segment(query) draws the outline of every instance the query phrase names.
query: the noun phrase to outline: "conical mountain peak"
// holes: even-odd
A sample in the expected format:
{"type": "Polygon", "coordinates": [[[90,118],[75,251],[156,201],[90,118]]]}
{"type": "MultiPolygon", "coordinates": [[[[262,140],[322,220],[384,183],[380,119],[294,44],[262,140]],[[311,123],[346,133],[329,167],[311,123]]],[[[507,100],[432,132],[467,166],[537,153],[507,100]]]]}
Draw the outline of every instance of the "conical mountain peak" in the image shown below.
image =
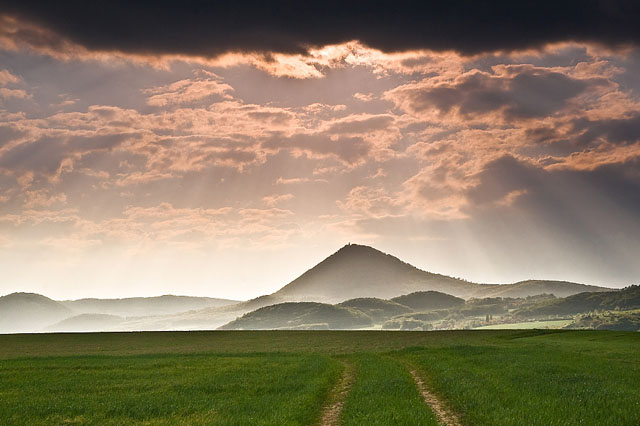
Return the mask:
{"type": "Polygon", "coordinates": [[[387,299],[419,291],[437,291],[464,298],[477,297],[523,297],[544,293],[549,293],[561,297],[585,291],[601,291],[605,288],[555,281],[533,281],[508,285],[488,284],[478,284],[447,276],[421,270],[393,256],[369,246],[349,243],[272,295],[285,300],[339,302],[353,298],[374,297],[387,299]]]}
{"type": "Polygon", "coordinates": [[[347,244],[340,249],[276,293],[279,296],[303,300],[341,301],[354,297],[382,297],[387,298],[415,290],[415,283],[431,280],[435,277],[440,277],[447,280],[456,280],[419,270],[395,257],[384,253],[370,246],[355,244],[347,244]]]}

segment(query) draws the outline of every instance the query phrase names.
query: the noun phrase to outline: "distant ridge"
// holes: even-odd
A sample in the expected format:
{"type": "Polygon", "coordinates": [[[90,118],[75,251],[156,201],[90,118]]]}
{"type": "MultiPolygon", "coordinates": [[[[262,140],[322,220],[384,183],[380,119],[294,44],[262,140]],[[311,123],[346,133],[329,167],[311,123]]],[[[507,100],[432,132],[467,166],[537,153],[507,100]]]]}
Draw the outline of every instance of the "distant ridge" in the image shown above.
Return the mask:
{"type": "Polygon", "coordinates": [[[14,293],[0,297],[0,333],[7,333],[30,332],[38,331],[44,327],[73,315],[72,311],[58,302],[39,294],[31,293],[14,293]]]}
{"type": "Polygon", "coordinates": [[[90,313],[95,313],[120,316],[141,316],[164,315],[178,314],[178,313],[212,307],[219,307],[236,304],[238,301],[226,299],[203,297],[180,296],[170,295],[162,295],[164,296],[146,297],[138,297],[115,299],[106,299],[90,298],[74,300],[67,300],[58,302],[79,314],[90,313]]]}
{"type": "Polygon", "coordinates": [[[214,329],[230,322],[237,328],[261,328],[259,319],[289,318],[284,322],[271,322],[266,328],[318,327],[357,328],[365,325],[354,310],[365,316],[370,321],[379,321],[402,313],[412,305],[414,310],[460,304],[462,299],[485,298],[489,297],[516,298],[546,294],[564,297],[587,292],[616,292],[612,289],[561,281],[531,280],[510,284],[479,284],[421,270],[395,257],[368,246],[348,244],[275,293],[240,302],[224,299],[167,295],[163,296],[114,299],[83,299],[67,301],[56,301],[41,295],[29,293],[16,293],[0,297],[0,333],[52,331],[159,330],[191,330],[214,329]],[[330,319],[333,314],[343,317],[339,324],[330,319]],[[260,311],[239,321],[233,321],[253,311],[260,311]],[[311,304],[288,304],[288,302],[316,302],[311,304]],[[437,303],[433,307],[422,303],[437,303]],[[276,305],[280,307],[260,310],[276,305]]]}
{"type": "Polygon", "coordinates": [[[625,310],[640,309],[640,286],[632,286],[616,291],[592,293],[580,293],[561,299],[550,300],[543,304],[517,311],[517,314],[524,317],[532,317],[548,315],[569,315],[579,313],[601,310],[625,310]]]}
{"type": "MultiPolygon", "coordinates": [[[[0,333],[40,332],[45,331],[91,331],[148,329],[155,330],[177,328],[171,323],[166,324],[165,319],[208,309],[223,309],[228,306],[237,305],[238,301],[214,298],[167,295],[154,297],[140,297],[116,299],[87,299],[56,301],[42,295],[33,293],[14,293],[0,297],[0,333]]],[[[224,317],[227,322],[229,315],[224,317]]]]}
{"type": "Polygon", "coordinates": [[[123,318],[117,316],[105,314],[81,314],[63,320],[44,329],[44,331],[51,332],[88,332],[97,330],[106,331],[117,330],[120,325],[125,321],[123,318]]]}
{"type": "Polygon", "coordinates": [[[395,257],[368,246],[353,244],[348,244],[272,295],[284,300],[317,301],[334,303],[357,297],[374,297],[388,299],[405,294],[421,291],[438,291],[467,299],[474,297],[523,297],[547,293],[562,297],[582,292],[612,291],[608,288],[561,281],[530,280],[512,284],[478,284],[447,276],[421,270],[395,257]]]}

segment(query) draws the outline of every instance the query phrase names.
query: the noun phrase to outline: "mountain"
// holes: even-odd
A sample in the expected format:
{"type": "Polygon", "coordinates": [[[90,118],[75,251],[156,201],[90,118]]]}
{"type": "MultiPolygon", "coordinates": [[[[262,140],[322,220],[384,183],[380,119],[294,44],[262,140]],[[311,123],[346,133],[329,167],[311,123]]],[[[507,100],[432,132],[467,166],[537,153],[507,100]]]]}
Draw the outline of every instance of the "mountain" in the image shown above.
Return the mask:
{"type": "Polygon", "coordinates": [[[226,306],[238,303],[238,301],[204,297],[194,297],[184,296],[165,295],[154,297],[140,297],[116,299],[99,299],[93,298],[61,301],[60,303],[68,308],[77,314],[90,313],[113,315],[127,317],[169,315],[195,310],[213,307],[219,307],[226,306]]]}
{"type": "Polygon", "coordinates": [[[420,290],[438,290],[453,293],[467,293],[469,284],[461,280],[420,270],[392,256],[381,252],[371,247],[353,244],[348,244],[299,277],[273,294],[285,298],[334,302],[340,302],[348,299],[362,297],[373,297],[386,299],[420,290]]]}
{"type": "Polygon", "coordinates": [[[341,302],[347,299],[362,297],[373,297],[387,299],[410,293],[422,291],[437,291],[466,299],[474,297],[523,297],[545,293],[552,293],[560,297],[587,291],[610,291],[611,289],[568,282],[532,280],[511,284],[478,284],[447,276],[423,271],[388,254],[383,253],[369,246],[350,244],[345,246],[272,295],[282,299],[304,301],[319,301],[331,303],[341,302]]]}
{"type": "Polygon", "coordinates": [[[73,315],[72,311],[60,303],[41,295],[32,293],[14,293],[0,297],[0,333],[32,332],[39,331],[43,328],[51,324],[73,315]]]}
{"type": "Polygon", "coordinates": [[[542,303],[518,310],[515,314],[525,317],[533,317],[551,315],[568,315],[589,312],[599,310],[624,310],[640,309],[640,286],[630,286],[622,290],[605,292],[591,293],[582,293],[566,297],[566,298],[547,301],[542,303]]]}
{"type": "Polygon", "coordinates": [[[328,304],[313,302],[287,302],[261,308],[246,314],[239,318],[221,327],[220,330],[236,330],[249,329],[253,330],[270,329],[348,329],[368,327],[372,324],[371,318],[359,310],[328,304]]]}

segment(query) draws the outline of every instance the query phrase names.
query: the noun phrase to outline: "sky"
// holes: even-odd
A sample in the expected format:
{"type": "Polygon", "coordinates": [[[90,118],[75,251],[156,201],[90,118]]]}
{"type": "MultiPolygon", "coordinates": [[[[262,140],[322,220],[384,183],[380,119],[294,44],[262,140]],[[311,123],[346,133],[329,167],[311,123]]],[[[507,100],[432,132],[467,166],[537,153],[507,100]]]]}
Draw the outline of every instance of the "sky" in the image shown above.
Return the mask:
{"type": "Polygon", "coordinates": [[[349,242],[372,245],[422,269],[484,283],[506,283],[529,279],[557,279],[614,287],[640,283],[640,57],[639,5],[624,1],[538,2],[349,2],[196,2],[173,3],[72,2],[25,1],[0,5],[0,295],[18,291],[38,292],[57,299],[180,294],[245,299],[273,292],[349,242]]]}

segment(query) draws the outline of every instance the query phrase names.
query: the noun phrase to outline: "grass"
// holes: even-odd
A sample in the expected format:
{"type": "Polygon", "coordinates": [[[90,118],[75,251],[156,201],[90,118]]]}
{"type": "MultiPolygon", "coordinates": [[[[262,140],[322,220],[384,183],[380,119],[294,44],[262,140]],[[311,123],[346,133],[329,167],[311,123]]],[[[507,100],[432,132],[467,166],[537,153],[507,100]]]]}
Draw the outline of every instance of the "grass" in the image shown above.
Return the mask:
{"type": "Polygon", "coordinates": [[[433,424],[433,416],[423,402],[405,365],[412,365],[432,391],[441,397],[466,425],[640,425],[640,333],[599,331],[530,330],[438,331],[434,332],[334,331],[192,332],[18,335],[0,335],[0,424],[65,424],[124,425],[129,424],[316,425],[333,386],[338,382],[345,361],[355,365],[355,379],[344,406],[341,424],[426,424],[433,424]]]}
{"type": "Polygon", "coordinates": [[[441,331],[430,333],[387,331],[381,331],[374,334],[369,331],[194,331],[190,332],[148,332],[92,333],[27,334],[0,335],[0,358],[84,355],[113,355],[209,353],[294,352],[313,352],[333,354],[345,354],[357,352],[386,352],[406,347],[456,344],[471,339],[475,342],[490,341],[505,332],[501,331],[441,331]]]}
{"type": "Polygon", "coordinates": [[[345,403],[342,415],[342,425],[348,426],[369,425],[374,426],[381,425],[412,425],[437,426],[438,423],[431,411],[425,404],[412,377],[404,365],[397,360],[389,357],[373,354],[359,354],[349,358],[355,364],[356,374],[356,380],[345,403]]]}
{"type": "Polygon", "coordinates": [[[607,336],[588,333],[578,340],[570,334],[562,333],[551,338],[551,344],[547,344],[543,335],[518,338],[490,345],[461,345],[444,348],[416,348],[404,351],[401,356],[417,367],[433,390],[444,398],[462,418],[465,424],[474,425],[627,425],[640,425],[640,355],[637,337],[630,334],[628,339],[612,340],[605,350],[601,342],[592,345],[592,340],[607,336]],[[570,337],[566,345],[560,344],[562,337],[570,337]]]}
{"type": "Polygon", "coordinates": [[[52,424],[113,425],[143,424],[166,425],[180,424],[245,425],[308,425],[316,422],[326,396],[340,375],[341,364],[331,358],[320,355],[284,355],[273,354],[230,356],[209,355],[129,356],[98,357],[94,356],[8,360],[0,362],[0,425],[48,425],[52,424]]]}

